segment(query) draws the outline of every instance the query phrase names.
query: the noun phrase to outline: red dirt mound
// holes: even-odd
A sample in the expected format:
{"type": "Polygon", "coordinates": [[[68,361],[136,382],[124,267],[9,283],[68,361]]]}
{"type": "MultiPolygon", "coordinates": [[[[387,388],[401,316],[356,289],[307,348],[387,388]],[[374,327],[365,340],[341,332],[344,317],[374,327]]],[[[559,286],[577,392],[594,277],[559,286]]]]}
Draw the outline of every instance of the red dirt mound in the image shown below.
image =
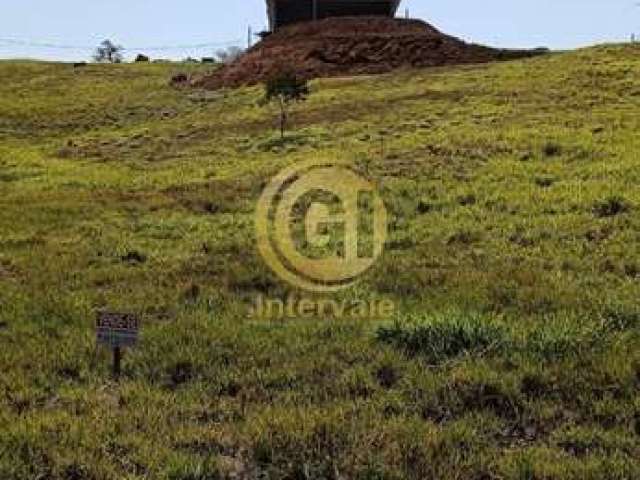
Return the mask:
{"type": "Polygon", "coordinates": [[[383,73],[402,67],[423,67],[486,62],[527,57],[540,54],[540,50],[503,50],[467,43],[442,33],[424,21],[373,17],[343,17],[293,25],[283,28],[268,36],[235,61],[210,74],[191,79],[192,86],[213,89],[257,84],[263,81],[284,65],[293,68],[302,76],[309,78],[383,73]]]}

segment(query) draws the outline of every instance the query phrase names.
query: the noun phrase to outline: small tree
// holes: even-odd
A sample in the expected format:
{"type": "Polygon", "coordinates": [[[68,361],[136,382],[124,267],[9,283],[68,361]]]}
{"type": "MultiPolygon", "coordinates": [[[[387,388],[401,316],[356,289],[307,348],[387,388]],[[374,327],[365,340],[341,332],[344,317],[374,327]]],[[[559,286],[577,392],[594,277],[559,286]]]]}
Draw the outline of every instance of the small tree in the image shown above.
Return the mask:
{"type": "Polygon", "coordinates": [[[244,51],[243,49],[237,46],[232,46],[225,49],[220,49],[215,52],[215,57],[218,62],[226,64],[231,63],[243,55],[244,51]]]}
{"type": "Polygon", "coordinates": [[[277,102],[280,110],[280,129],[281,137],[283,140],[285,133],[287,124],[289,107],[292,103],[305,101],[310,93],[308,81],[295,72],[291,70],[284,69],[277,72],[268,79],[265,84],[265,90],[264,103],[277,102]]]}
{"type": "Polygon", "coordinates": [[[93,57],[96,62],[105,63],[121,63],[123,59],[123,53],[124,48],[115,44],[109,40],[104,40],[96,49],[95,53],[93,57]]]}

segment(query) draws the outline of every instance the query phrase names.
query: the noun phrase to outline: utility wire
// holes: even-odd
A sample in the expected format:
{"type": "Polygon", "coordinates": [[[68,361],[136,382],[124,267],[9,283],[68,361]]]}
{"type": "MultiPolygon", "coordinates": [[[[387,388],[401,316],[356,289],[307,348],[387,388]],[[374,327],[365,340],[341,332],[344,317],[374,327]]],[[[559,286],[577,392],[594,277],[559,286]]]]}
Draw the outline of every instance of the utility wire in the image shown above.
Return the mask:
{"type": "MultiPolygon", "coordinates": [[[[157,51],[186,50],[190,50],[239,45],[243,40],[237,40],[214,42],[209,42],[197,44],[174,45],[150,46],[142,46],[126,47],[122,49],[126,50],[157,51]]],[[[93,50],[98,46],[76,45],[69,45],[44,42],[39,42],[6,38],[0,38],[0,48],[5,47],[13,47],[18,46],[34,48],[45,48],[65,50],[93,50]]]]}

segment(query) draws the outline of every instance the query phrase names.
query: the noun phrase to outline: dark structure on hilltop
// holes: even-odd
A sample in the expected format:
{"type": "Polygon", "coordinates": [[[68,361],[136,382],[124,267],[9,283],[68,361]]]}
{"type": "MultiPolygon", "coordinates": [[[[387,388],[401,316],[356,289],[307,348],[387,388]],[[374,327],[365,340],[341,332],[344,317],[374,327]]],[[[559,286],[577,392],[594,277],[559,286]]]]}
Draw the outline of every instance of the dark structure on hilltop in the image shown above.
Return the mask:
{"type": "Polygon", "coordinates": [[[275,31],[280,27],[290,24],[301,22],[317,20],[333,17],[358,16],[373,16],[394,17],[401,0],[267,0],[269,22],[271,31],[275,31]]]}

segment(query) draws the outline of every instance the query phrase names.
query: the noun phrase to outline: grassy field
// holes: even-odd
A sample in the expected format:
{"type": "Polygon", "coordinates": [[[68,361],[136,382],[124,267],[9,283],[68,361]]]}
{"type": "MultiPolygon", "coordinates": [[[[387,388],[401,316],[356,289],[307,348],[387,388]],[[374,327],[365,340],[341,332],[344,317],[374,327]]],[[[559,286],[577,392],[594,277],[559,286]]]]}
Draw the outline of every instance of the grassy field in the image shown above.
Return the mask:
{"type": "Polygon", "coordinates": [[[170,88],[168,78],[185,66],[167,64],[72,67],[64,64],[0,62],[0,480],[39,479],[300,479],[319,480],[486,479],[640,479],[640,158],[640,46],[601,47],[502,64],[400,72],[386,76],[314,81],[310,100],[294,109],[292,132],[281,142],[276,111],[260,105],[261,88],[208,92],[170,88]],[[357,287],[338,295],[343,298],[391,298],[399,304],[397,318],[385,322],[324,319],[257,322],[246,317],[254,295],[286,296],[290,288],[271,273],[256,251],[252,212],[265,182],[284,166],[315,157],[348,159],[377,183],[390,214],[390,237],[382,259],[357,287]],[[110,352],[95,347],[93,320],[99,308],[137,312],[144,321],[141,345],[125,354],[121,382],[110,380],[110,352]]]}

